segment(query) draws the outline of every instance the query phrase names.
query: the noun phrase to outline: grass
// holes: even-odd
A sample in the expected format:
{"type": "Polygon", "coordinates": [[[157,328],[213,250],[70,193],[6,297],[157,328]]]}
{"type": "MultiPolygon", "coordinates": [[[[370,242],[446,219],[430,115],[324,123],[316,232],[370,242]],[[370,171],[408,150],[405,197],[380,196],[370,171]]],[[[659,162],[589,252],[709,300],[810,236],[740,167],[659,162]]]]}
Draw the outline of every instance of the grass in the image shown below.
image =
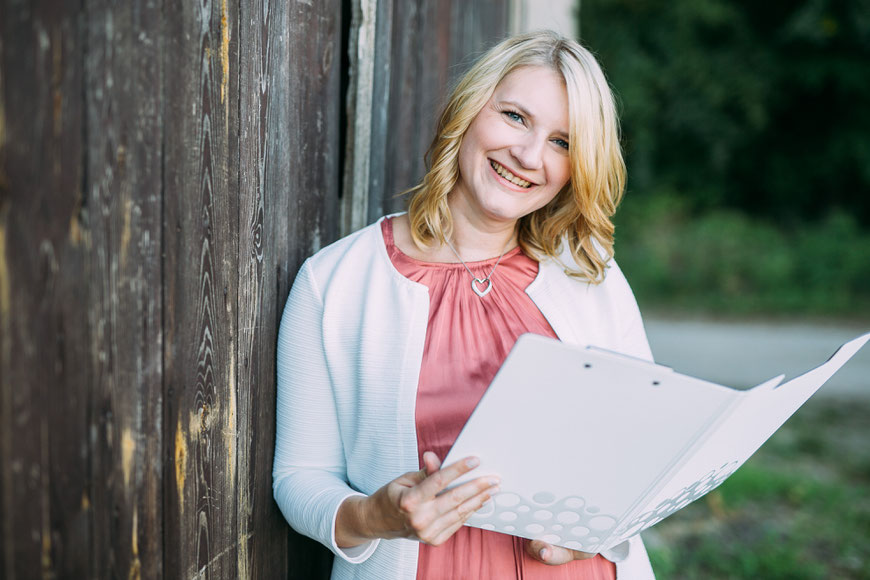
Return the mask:
{"type": "Polygon", "coordinates": [[[770,580],[861,579],[870,578],[870,401],[846,401],[822,399],[811,401],[794,416],[739,470],[719,488],[651,529],[644,534],[656,574],[660,580],[679,579],[761,579],[770,580]]]}

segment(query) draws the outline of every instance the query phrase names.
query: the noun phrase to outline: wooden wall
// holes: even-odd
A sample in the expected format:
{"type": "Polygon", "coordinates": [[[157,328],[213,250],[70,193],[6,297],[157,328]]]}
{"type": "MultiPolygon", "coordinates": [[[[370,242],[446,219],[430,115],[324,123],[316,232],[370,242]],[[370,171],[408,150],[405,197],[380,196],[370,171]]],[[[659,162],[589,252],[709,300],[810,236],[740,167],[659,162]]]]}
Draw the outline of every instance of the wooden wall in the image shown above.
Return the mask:
{"type": "Polygon", "coordinates": [[[343,150],[357,113],[343,121],[345,78],[359,65],[358,56],[344,57],[358,21],[350,27],[351,0],[197,0],[192,2],[0,0],[0,577],[10,580],[30,578],[327,578],[329,554],[291,532],[272,501],[271,482],[275,387],[274,351],[279,315],[300,261],[338,236],[341,200],[347,156],[364,155],[370,167],[365,212],[369,220],[401,204],[391,196],[418,180],[437,105],[458,62],[507,30],[507,1],[377,0],[370,139],[343,150]]]}

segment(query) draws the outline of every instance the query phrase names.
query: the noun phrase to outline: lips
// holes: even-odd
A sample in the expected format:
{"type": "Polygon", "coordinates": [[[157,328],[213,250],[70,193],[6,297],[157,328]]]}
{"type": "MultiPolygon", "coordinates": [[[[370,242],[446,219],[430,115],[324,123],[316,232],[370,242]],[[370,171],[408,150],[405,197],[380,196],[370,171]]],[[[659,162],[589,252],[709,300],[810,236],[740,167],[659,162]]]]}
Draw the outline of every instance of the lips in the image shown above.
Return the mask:
{"type": "Polygon", "coordinates": [[[533,184],[528,181],[521,178],[516,175],[500,164],[493,160],[490,160],[490,165],[497,174],[506,180],[522,188],[530,188],[533,184]]]}

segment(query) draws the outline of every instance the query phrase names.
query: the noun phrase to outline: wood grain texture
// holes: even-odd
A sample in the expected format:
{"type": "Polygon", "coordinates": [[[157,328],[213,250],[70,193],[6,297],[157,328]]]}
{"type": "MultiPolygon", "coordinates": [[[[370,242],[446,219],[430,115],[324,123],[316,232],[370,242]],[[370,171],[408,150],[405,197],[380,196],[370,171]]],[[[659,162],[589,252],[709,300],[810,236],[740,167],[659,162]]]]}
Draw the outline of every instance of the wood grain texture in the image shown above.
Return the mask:
{"type": "Polygon", "coordinates": [[[377,7],[376,34],[372,44],[374,63],[371,122],[371,145],[366,152],[369,162],[367,194],[369,198],[367,219],[370,224],[390,210],[395,211],[399,200],[392,198],[400,192],[389,192],[386,183],[387,173],[394,160],[386,157],[387,153],[386,142],[389,138],[390,122],[390,94],[392,79],[392,50],[395,0],[380,0],[377,7]]]}
{"type": "Polygon", "coordinates": [[[288,271],[279,269],[289,251],[289,237],[286,209],[293,191],[288,185],[292,179],[290,171],[288,88],[295,86],[290,76],[289,13],[286,2],[265,1],[242,4],[240,38],[240,131],[242,147],[240,161],[239,255],[238,486],[239,577],[266,578],[286,576],[288,565],[288,528],[271,495],[271,473],[274,445],[275,355],[280,299],[274,291],[288,285],[288,271]]]}
{"type": "Polygon", "coordinates": [[[339,0],[324,0],[314,3],[303,0],[289,2],[289,34],[290,80],[288,105],[290,163],[284,176],[287,181],[277,186],[289,189],[287,216],[291,234],[289,263],[297,267],[306,258],[335,239],[338,234],[338,193],[340,173],[338,143],[338,118],[344,103],[339,88],[340,79],[341,23],[341,4],[339,0]]]}
{"type": "Polygon", "coordinates": [[[388,125],[381,141],[371,143],[371,150],[384,149],[383,191],[371,193],[382,196],[384,211],[396,211],[404,208],[404,201],[394,196],[416,184],[424,173],[424,156],[432,137],[436,119],[448,88],[449,72],[449,37],[451,21],[443,16],[450,13],[450,0],[428,0],[421,2],[394,2],[392,38],[390,49],[391,73],[388,112],[388,125]]]}
{"type": "Polygon", "coordinates": [[[89,449],[92,483],[89,495],[92,513],[92,574],[97,577],[162,578],[162,390],[161,207],[162,201],[161,162],[162,127],[161,108],[161,4],[155,0],[130,3],[89,0],[84,3],[85,38],[84,95],[86,106],[85,207],[90,240],[88,309],[93,383],[90,388],[89,449]]]}
{"type": "Polygon", "coordinates": [[[0,7],[0,205],[0,515],[0,576],[11,579],[23,578],[84,577],[88,572],[90,543],[87,504],[87,390],[91,380],[89,367],[87,313],[79,307],[87,300],[87,237],[77,221],[82,198],[82,44],[77,21],[77,9],[60,2],[6,1],[0,7]]]}
{"type": "MultiPolygon", "coordinates": [[[[276,329],[291,284],[299,267],[306,258],[338,237],[339,191],[340,176],[339,157],[339,126],[340,110],[344,105],[340,90],[341,34],[341,2],[337,0],[315,2],[289,1],[288,28],[288,49],[286,97],[273,102],[274,117],[270,117],[266,131],[275,136],[269,144],[274,159],[286,159],[286,163],[274,163],[266,173],[267,200],[274,200],[271,208],[269,229],[274,233],[273,246],[276,252],[277,309],[272,323],[276,329]],[[286,158],[279,157],[282,145],[288,150],[286,158]]],[[[287,578],[300,580],[328,578],[333,555],[318,543],[290,532],[287,578]]],[[[270,357],[274,359],[274,341],[270,345],[270,357]]],[[[271,399],[269,413],[274,413],[274,399],[271,399]]]]}
{"type": "Polygon", "coordinates": [[[173,467],[164,474],[164,574],[170,578],[236,578],[238,565],[236,492],[237,476],[237,381],[239,213],[238,196],[238,3],[227,0],[165,5],[164,21],[166,29],[164,112],[165,131],[164,150],[164,338],[165,454],[173,467]]]}

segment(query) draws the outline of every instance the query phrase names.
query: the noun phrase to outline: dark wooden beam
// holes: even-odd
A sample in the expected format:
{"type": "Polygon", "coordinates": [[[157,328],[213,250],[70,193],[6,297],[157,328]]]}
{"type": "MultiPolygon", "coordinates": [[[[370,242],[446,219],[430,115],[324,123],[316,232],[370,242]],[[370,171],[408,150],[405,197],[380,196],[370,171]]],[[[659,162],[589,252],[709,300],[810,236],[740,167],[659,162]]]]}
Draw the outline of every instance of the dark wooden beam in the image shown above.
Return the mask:
{"type": "Polygon", "coordinates": [[[71,577],[86,577],[90,571],[91,537],[89,385],[92,381],[87,303],[90,241],[84,216],[84,156],[83,43],[79,27],[79,8],[60,1],[28,2],[10,0],[0,3],[0,515],[0,575],[8,579],[56,576],[59,572],[71,577]]]}
{"type": "Polygon", "coordinates": [[[237,534],[238,405],[237,380],[238,355],[239,157],[239,6],[237,0],[165,4],[164,93],[164,185],[163,208],[164,232],[163,264],[164,278],[164,445],[167,468],[164,473],[164,574],[170,578],[189,578],[204,574],[211,578],[238,578],[239,545],[237,534]]]}
{"type": "Polygon", "coordinates": [[[91,385],[84,385],[82,395],[89,402],[89,454],[93,577],[162,578],[162,485],[163,355],[161,247],[162,163],[163,124],[162,113],[162,17],[160,3],[153,1],[134,4],[87,0],[81,15],[85,47],[83,92],[85,103],[85,208],[89,244],[86,306],[90,336],[91,385]]]}

